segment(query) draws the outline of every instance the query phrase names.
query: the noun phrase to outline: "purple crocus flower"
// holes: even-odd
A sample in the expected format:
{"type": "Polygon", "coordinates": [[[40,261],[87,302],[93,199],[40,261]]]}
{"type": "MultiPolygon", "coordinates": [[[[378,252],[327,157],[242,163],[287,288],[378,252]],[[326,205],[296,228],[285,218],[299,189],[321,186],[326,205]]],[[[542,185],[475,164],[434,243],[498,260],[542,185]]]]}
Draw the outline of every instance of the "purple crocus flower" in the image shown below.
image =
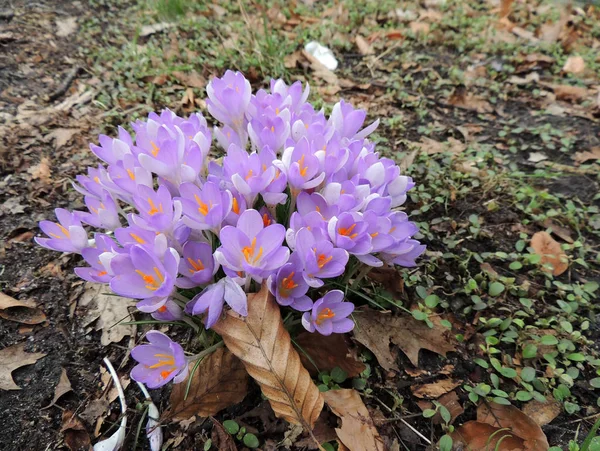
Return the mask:
{"type": "Polygon", "coordinates": [[[46,248],[58,251],[65,252],[81,253],[84,248],[89,247],[87,233],[83,227],[77,214],[70,212],[65,209],[59,208],[54,211],[59,222],[57,223],[45,220],[39,223],[40,229],[50,238],[36,237],[35,239],[36,243],[46,248]]]}
{"type": "Polygon", "coordinates": [[[212,251],[210,244],[196,241],[188,241],[183,248],[183,257],[180,261],[179,266],[179,272],[183,277],[176,279],[175,285],[181,288],[193,288],[204,284],[210,281],[218,269],[218,265],[215,264],[212,251]]]}
{"type": "Polygon", "coordinates": [[[81,254],[84,259],[90,266],[88,267],[78,267],[73,270],[79,277],[90,282],[103,283],[109,283],[112,279],[114,275],[110,263],[115,256],[125,253],[126,251],[118,246],[110,236],[104,234],[96,233],[94,237],[95,247],[88,247],[82,250],[81,254]]]}
{"type": "Polygon", "coordinates": [[[365,254],[370,252],[372,248],[371,241],[371,237],[367,232],[368,224],[363,219],[362,214],[355,212],[343,212],[337,217],[330,219],[328,225],[328,230],[329,236],[333,244],[339,248],[346,249],[349,253],[357,255],[365,254]]]}
{"type": "Polygon", "coordinates": [[[144,185],[152,189],[153,184],[152,173],[139,165],[137,157],[128,153],[123,159],[108,167],[108,174],[111,180],[119,191],[114,188],[110,189],[130,204],[132,197],[138,193],[137,185],[144,185]]]}
{"type": "Polygon", "coordinates": [[[183,221],[188,227],[198,230],[211,230],[218,233],[225,218],[231,210],[232,206],[232,196],[229,191],[220,189],[217,184],[209,181],[203,185],[201,189],[191,183],[182,184],[180,187],[181,198],[179,198],[182,205],[184,216],[183,221]]]}
{"type": "Polygon", "coordinates": [[[289,113],[286,109],[287,117],[281,117],[280,114],[270,114],[272,115],[263,114],[257,118],[251,120],[248,126],[248,133],[252,142],[257,150],[265,147],[269,147],[278,153],[283,147],[290,134],[289,113]]]}
{"type": "Polygon", "coordinates": [[[366,117],[366,113],[364,110],[356,109],[351,105],[342,100],[334,105],[329,121],[330,125],[334,127],[339,132],[342,137],[348,138],[354,140],[358,140],[367,136],[375,130],[379,124],[379,120],[377,120],[359,133],[359,129],[363,126],[364,121],[366,117]]]}
{"type": "Polygon", "coordinates": [[[258,194],[264,191],[271,183],[274,179],[277,171],[276,167],[272,163],[275,159],[275,155],[268,147],[263,149],[258,153],[254,152],[250,154],[246,151],[232,144],[228,150],[227,155],[223,160],[223,168],[224,176],[229,179],[237,191],[245,197],[247,205],[252,205],[258,194]]]}
{"type": "Polygon", "coordinates": [[[112,165],[124,159],[125,155],[131,155],[132,153],[133,142],[130,134],[123,128],[119,126],[118,131],[119,138],[112,138],[102,134],[99,137],[100,146],[90,144],[90,150],[99,158],[108,164],[112,165]]]}
{"type": "Polygon", "coordinates": [[[161,185],[156,192],[147,186],[138,185],[138,195],[133,198],[134,203],[140,215],[131,215],[131,219],[133,223],[143,228],[159,232],[170,232],[181,217],[181,204],[173,201],[170,193],[166,186],[161,185]]]}
{"type": "Polygon", "coordinates": [[[302,317],[302,323],[306,330],[310,332],[318,332],[323,335],[327,336],[333,333],[345,333],[351,331],[354,327],[354,322],[347,318],[354,310],[354,304],[347,302],[343,302],[344,298],[344,293],[339,290],[332,290],[314,303],[311,312],[304,313],[302,317]]]}
{"type": "Polygon", "coordinates": [[[281,161],[274,161],[287,176],[288,182],[292,188],[298,191],[311,189],[316,187],[323,182],[325,175],[321,168],[321,164],[319,160],[314,154],[307,138],[303,137],[293,147],[289,147],[284,150],[281,161]]]}
{"type": "Polygon", "coordinates": [[[110,185],[110,179],[106,170],[101,164],[97,168],[91,167],[87,167],[87,175],[77,175],[76,178],[77,183],[72,184],[75,190],[86,196],[88,195],[96,197],[99,199],[102,198],[102,195],[107,186],[110,185]]]}
{"type": "Polygon", "coordinates": [[[96,197],[88,196],[84,198],[87,208],[88,206],[89,213],[83,212],[79,212],[80,219],[85,223],[95,227],[113,231],[121,226],[118,208],[117,204],[107,191],[104,191],[102,199],[97,199],[96,197]]]}
{"type": "Polygon", "coordinates": [[[131,374],[132,379],[145,384],[151,389],[160,387],[166,384],[172,380],[176,383],[180,383],[187,377],[188,371],[188,363],[181,345],[172,341],[169,337],[162,333],[157,331],[150,331],[146,334],[149,344],[138,345],[131,352],[132,357],[139,363],[132,369],[131,374]]]}
{"type": "Polygon", "coordinates": [[[153,299],[151,306],[155,307],[151,312],[161,307],[159,300],[168,297],[173,290],[178,271],[179,255],[175,250],[171,249],[164,253],[162,261],[152,252],[145,247],[138,245],[129,248],[129,258],[121,259],[113,259],[111,265],[116,276],[111,280],[110,287],[116,293],[122,296],[137,299],[153,299]]]}
{"type": "Polygon", "coordinates": [[[221,246],[215,253],[215,259],[223,266],[233,271],[243,271],[259,282],[287,262],[289,255],[289,249],[281,245],[285,236],[285,228],[280,224],[273,224],[265,227],[260,213],[252,208],[241,213],[236,227],[228,226],[223,227],[220,234],[221,246]]]}
{"type": "Polygon", "coordinates": [[[309,288],[302,275],[302,264],[292,255],[290,261],[279,269],[276,274],[269,277],[268,283],[269,289],[280,305],[289,306],[300,311],[305,311],[311,309],[313,302],[306,294],[309,288]]]}
{"type": "Polygon", "coordinates": [[[176,303],[172,300],[168,299],[164,304],[155,311],[150,314],[154,319],[162,321],[176,321],[182,319],[183,315],[183,311],[181,307],[176,303]]]}
{"type": "Polygon", "coordinates": [[[308,285],[312,287],[319,287],[323,285],[322,278],[330,278],[339,276],[344,272],[349,256],[347,251],[339,248],[335,248],[331,242],[322,240],[317,241],[312,233],[306,228],[302,228],[297,233],[295,239],[295,245],[298,256],[304,267],[303,275],[308,285]]]}
{"type": "Polygon", "coordinates": [[[211,115],[219,121],[232,127],[240,136],[245,134],[246,124],[245,114],[251,99],[251,87],[249,81],[239,72],[234,72],[228,69],[222,78],[213,78],[207,86],[206,90],[208,97],[206,101],[208,109],[211,115]]]}
{"type": "Polygon", "coordinates": [[[232,144],[240,148],[246,148],[246,142],[243,142],[237,132],[227,125],[226,125],[221,128],[214,126],[214,134],[218,142],[223,149],[227,151],[232,144]]]}
{"type": "Polygon", "coordinates": [[[221,315],[224,303],[226,303],[237,313],[243,316],[247,316],[247,296],[241,287],[232,278],[226,277],[215,283],[210,285],[192,299],[186,306],[186,312],[193,315],[199,315],[208,312],[205,322],[206,327],[210,328],[217,322],[221,315]]]}
{"type": "Polygon", "coordinates": [[[270,83],[270,89],[273,94],[277,94],[281,96],[281,98],[286,99],[285,102],[290,110],[296,112],[305,105],[310,92],[310,88],[308,83],[304,89],[303,89],[301,81],[297,81],[288,87],[282,79],[272,79],[270,83]]]}

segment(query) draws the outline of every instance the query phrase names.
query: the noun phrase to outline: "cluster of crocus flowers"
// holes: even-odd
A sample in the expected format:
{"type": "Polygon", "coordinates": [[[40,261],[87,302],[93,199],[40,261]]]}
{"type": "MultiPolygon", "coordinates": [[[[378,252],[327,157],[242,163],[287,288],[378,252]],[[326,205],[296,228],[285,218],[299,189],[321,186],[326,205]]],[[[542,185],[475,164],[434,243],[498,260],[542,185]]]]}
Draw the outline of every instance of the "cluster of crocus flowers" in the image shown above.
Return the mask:
{"type": "MultiPolygon", "coordinates": [[[[58,251],[80,253],[87,265],[75,270],[85,280],[107,284],[114,293],[138,300],[137,307],[160,321],[192,320],[200,316],[208,329],[218,321],[226,305],[242,316],[247,314],[247,291],[264,282],[281,306],[302,312],[302,325],[309,331],[325,334],[350,332],[354,323],[349,317],[355,306],[338,290],[328,291],[329,282],[346,275],[347,267],[393,265],[411,267],[425,248],[413,237],[419,230],[398,207],[405,203],[407,191],[414,186],[412,178],[402,175],[393,160],[379,156],[368,136],[377,126],[377,121],[365,127],[366,113],[342,101],[335,105],[329,118],[306,101],[310,90],[299,82],[289,85],[280,80],[272,80],[269,91],[261,89],[253,95],[250,84],[241,73],[227,71],[223,77],[213,79],[207,87],[207,111],[221,124],[211,129],[200,112],[183,119],[168,109],[132,124],[133,134],[120,127],[116,138],[100,135],[99,145],[91,145],[91,151],[103,162],[77,177],[73,187],[85,196],[86,211],[55,210],[59,222],[42,221],[39,226],[47,236],[35,239],[40,245],[58,251]],[[89,227],[100,229],[90,236],[89,227]]],[[[181,378],[186,364],[182,348],[160,333],[147,334],[151,344],[136,347],[132,354],[138,363],[131,376],[153,388],[181,378]]]]}

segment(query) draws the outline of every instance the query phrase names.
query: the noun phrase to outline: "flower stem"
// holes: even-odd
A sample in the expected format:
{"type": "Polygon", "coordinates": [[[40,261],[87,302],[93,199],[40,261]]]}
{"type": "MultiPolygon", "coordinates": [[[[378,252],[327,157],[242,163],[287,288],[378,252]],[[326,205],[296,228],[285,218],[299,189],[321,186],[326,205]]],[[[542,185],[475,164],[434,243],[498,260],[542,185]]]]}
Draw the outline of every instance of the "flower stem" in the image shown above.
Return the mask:
{"type": "Polygon", "coordinates": [[[171,295],[173,298],[186,304],[191,300],[187,298],[182,295],[176,291],[173,291],[173,292],[171,295]]]}
{"type": "Polygon", "coordinates": [[[352,289],[356,289],[361,280],[371,271],[372,267],[368,265],[364,264],[362,264],[362,266],[359,272],[351,286],[352,289]]]}
{"type": "Polygon", "coordinates": [[[184,316],[183,315],[182,321],[191,326],[197,334],[199,332],[200,328],[191,318],[184,316]]]}
{"type": "Polygon", "coordinates": [[[187,357],[188,361],[192,361],[201,359],[217,350],[219,348],[223,346],[225,342],[221,341],[207,348],[203,351],[197,354],[187,357]]]}

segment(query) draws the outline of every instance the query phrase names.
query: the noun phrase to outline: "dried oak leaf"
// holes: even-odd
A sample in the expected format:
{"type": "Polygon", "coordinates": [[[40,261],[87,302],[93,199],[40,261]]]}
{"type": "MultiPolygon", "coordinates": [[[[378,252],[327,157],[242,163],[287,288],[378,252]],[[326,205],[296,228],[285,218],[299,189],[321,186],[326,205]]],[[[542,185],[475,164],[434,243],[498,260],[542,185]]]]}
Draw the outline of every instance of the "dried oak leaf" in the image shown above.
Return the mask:
{"type": "Polygon", "coordinates": [[[589,95],[589,91],[587,88],[575,86],[565,85],[551,85],[557,100],[561,100],[574,102],[583,100],[589,95]]]}
{"type": "Polygon", "coordinates": [[[66,369],[62,368],[61,375],[57,385],[55,388],[55,392],[54,397],[51,403],[47,406],[42,409],[46,409],[56,404],[56,403],[60,397],[69,392],[72,391],[72,387],[67,375],[66,369]]]}
{"type": "Polygon", "coordinates": [[[25,343],[20,343],[0,350],[0,390],[20,390],[21,388],[16,384],[12,378],[12,372],[20,367],[33,364],[46,355],[43,353],[29,353],[24,351],[25,343]]]}
{"type": "Polygon", "coordinates": [[[220,451],[237,451],[237,447],[233,438],[230,434],[228,434],[220,422],[215,419],[216,418],[211,417],[210,419],[213,424],[211,435],[211,439],[214,446],[220,451]]]}
{"type": "Polygon", "coordinates": [[[0,293],[0,317],[9,320],[25,324],[38,324],[43,322],[47,319],[45,315],[33,302],[27,301],[23,301],[17,300],[1,292],[0,293]]]}
{"type": "Polygon", "coordinates": [[[411,390],[414,396],[421,398],[427,398],[434,399],[439,397],[449,392],[459,386],[463,382],[459,380],[446,379],[442,379],[431,384],[411,385],[411,390]]]}
{"type": "Polygon", "coordinates": [[[290,337],[283,324],[279,307],[264,284],[258,293],[248,295],[248,317],[242,317],[230,309],[223,318],[214,325],[214,331],[221,335],[228,349],[242,361],[247,371],[260,386],[263,393],[269,401],[276,415],[292,423],[301,425],[310,431],[323,408],[323,397],[302,364],[298,354],[292,345],[290,337]]]}
{"type": "Polygon", "coordinates": [[[426,349],[445,356],[447,352],[455,351],[458,343],[454,335],[440,323],[440,317],[432,317],[431,321],[435,324],[433,328],[429,328],[425,323],[417,320],[410,316],[394,316],[366,308],[365,312],[358,312],[354,315],[358,325],[354,330],[354,338],[373,352],[381,366],[387,370],[398,370],[394,357],[390,350],[390,342],[398,346],[407,356],[414,366],[418,366],[419,354],[419,349],[426,349]]]}
{"type": "Polygon", "coordinates": [[[488,424],[475,421],[470,421],[457,428],[451,435],[455,449],[461,449],[460,445],[470,451],[487,451],[491,450],[500,451],[520,451],[524,450],[524,441],[509,431],[499,431],[501,430],[488,424]]]}
{"type": "Polygon", "coordinates": [[[524,440],[524,450],[536,451],[539,450],[547,450],[549,446],[547,439],[540,426],[533,420],[516,407],[509,405],[502,405],[494,403],[484,403],[479,406],[477,412],[477,422],[486,423],[496,428],[507,428],[515,435],[524,440]]]}
{"type": "Polygon", "coordinates": [[[568,258],[558,242],[553,239],[546,231],[534,233],[530,244],[536,254],[541,256],[540,264],[542,265],[551,264],[553,269],[551,270],[547,267],[543,266],[543,271],[552,272],[553,276],[558,276],[563,273],[568,269],[568,258]]]}
{"type": "Polygon", "coordinates": [[[532,419],[538,426],[543,426],[552,422],[562,411],[561,403],[549,397],[545,402],[540,402],[536,400],[532,400],[526,403],[523,407],[523,413],[532,419]]]}
{"type": "Polygon", "coordinates": [[[170,75],[187,87],[203,89],[205,88],[207,83],[205,78],[195,71],[189,73],[178,71],[173,71],[170,75]]]}
{"type": "Polygon", "coordinates": [[[581,56],[577,55],[573,55],[568,58],[563,67],[562,70],[567,73],[572,73],[577,74],[581,73],[585,71],[585,67],[586,65],[584,60],[581,56]]]}
{"type": "MultiPolygon", "coordinates": [[[[243,400],[247,393],[248,375],[240,360],[225,348],[219,348],[202,361],[192,376],[188,394],[185,398],[189,377],[182,383],[174,385],[170,398],[170,410],[164,414],[169,418],[184,420],[196,415],[206,417],[214,415],[220,411],[243,400]]],[[[190,371],[194,364],[190,363],[190,371]]]]}
{"type": "Polygon", "coordinates": [[[331,390],[322,394],[326,402],[334,414],[341,418],[342,423],[341,428],[335,429],[339,439],[350,451],[362,451],[366,450],[377,451],[382,451],[386,449],[382,439],[377,430],[370,415],[359,394],[355,390],[349,389],[341,389],[339,390],[331,390]]]}
{"type": "Polygon", "coordinates": [[[80,418],[71,411],[64,411],[62,417],[62,424],[61,432],[64,432],[64,442],[70,451],[81,451],[92,450],[92,447],[90,437],[80,418]]]}
{"type": "Polygon", "coordinates": [[[375,53],[375,52],[372,46],[368,43],[366,39],[360,35],[355,36],[355,42],[358,49],[361,55],[371,55],[375,53]]]}
{"type": "Polygon", "coordinates": [[[448,100],[448,104],[449,104],[458,108],[475,111],[479,113],[489,113],[494,110],[493,106],[486,100],[481,97],[471,93],[467,93],[465,86],[459,86],[454,91],[448,100]]]}
{"type": "Polygon", "coordinates": [[[364,364],[356,359],[356,357],[350,349],[347,339],[343,334],[332,334],[328,336],[324,336],[307,332],[302,332],[295,340],[296,344],[301,348],[299,355],[304,366],[311,374],[316,375],[320,371],[331,371],[333,368],[338,367],[345,371],[349,377],[354,377],[360,374],[366,368],[364,364]]]}
{"type": "Polygon", "coordinates": [[[596,160],[596,161],[600,160],[600,147],[593,147],[588,151],[578,152],[574,154],[573,159],[579,164],[581,164],[591,160],[596,160]]]}

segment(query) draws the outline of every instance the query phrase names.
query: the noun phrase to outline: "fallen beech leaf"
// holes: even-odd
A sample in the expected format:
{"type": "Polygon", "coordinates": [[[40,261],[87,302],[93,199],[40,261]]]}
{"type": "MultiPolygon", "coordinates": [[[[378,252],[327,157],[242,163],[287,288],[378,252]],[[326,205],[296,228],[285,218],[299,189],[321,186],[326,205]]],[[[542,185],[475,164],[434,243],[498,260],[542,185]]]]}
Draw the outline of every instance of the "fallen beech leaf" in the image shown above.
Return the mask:
{"type": "Polygon", "coordinates": [[[21,389],[14,381],[12,377],[12,372],[20,367],[33,364],[46,355],[43,353],[29,353],[24,351],[25,343],[20,343],[0,350],[0,390],[19,390],[21,389]]]}
{"type": "Polygon", "coordinates": [[[338,390],[330,390],[322,394],[327,404],[331,408],[332,412],[340,418],[342,422],[341,428],[335,429],[339,439],[350,451],[381,451],[385,450],[384,443],[377,430],[370,415],[359,394],[355,390],[349,389],[342,389],[338,390]]]}
{"type": "Polygon", "coordinates": [[[515,0],[501,0],[500,4],[499,17],[502,18],[506,17],[510,14],[511,10],[512,4],[515,0]]]}
{"type": "Polygon", "coordinates": [[[581,164],[591,160],[600,160],[600,147],[593,147],[588,151],[578,152],[574,154],[573,158],[577,163],[581,164]]]}
{"type": "Polygon", "coordinates": [[[564,72],[578,74],[584,72],[585,68],[585,62],[583,58],[578,55],[570,56],[565,63],[562,69],[564,72]]]}
{"type": "Polygon", "coordinates": [[[449,392],[459,386],[463,382],[459,380],[443,379],[430,384],[412,385],[411,388],[413,395],[419,398],[431,398],[435,399],[449,392]]]}
{"type": "MultiPolygon", "coordinates": [[[[184,420],[196,415],[203,417],[211,416],[228,407],[242,401],[247,393],[248,375],[240,360],[225,348],[219,348],[203,360],[194,373],[186,400],[185,397],[189,376],[184,382],[174,385],[170,398],[170,410],[164,414],[170,418],[184,420]]],[[[190,371],[194,365],[194,361],[190,365],[190,371]]]]}
{"type": "Polygon", "coordinates": [[[187,87],[191,87],[195,88],[204,89],[207,83],[204,77],[203,77],[195,71],[188,73],[177,71],[171,72],[171,76],[187,87]]]}
{"type": "Polygon", "coordinates": [[[298,354],[292,345],[290,337],[283,324],[279,307],[264,284],[258,293],[248,295],[248,317],[243,317],[229,309],[224,317],[214,325],[214,331],[221,335],[228,349],[242,361],[247,371],[260,386],[263,393],[269,401],[276,415],[285,419],[291,423],[300,424],[308,430],[312,428],[322,409],[324,401],[318,389],[312,380],[307,370],[303,367],[298,354]]]}
{"type": "Polygon", "coordinates": [[[470,421],[457,428],[451,435],[456,449],[461,449],[457,446],[463,445],[466,450],[473,451],[524,451],[524,441],[509,431],[500,431],[499,429],[488,424],[475,421],[470,421]]]}
{"type": "Polygon", "coordinates": [[[559,243],[554,240],[546,231],[534,233],[530,244],[536,254],[541,256],[540,264],[544,265],[549,263],[553,266],[553,271],[546,267],[543,268],[544,271],[551,272],[555,277],[565,272],[568,268],[568,259],[561,247],[559,243]]]}
{"type": "MultiPolygon", "coordinates": [[[[449,412],[451,416],[450,423],[451,425],[458,416],[465,412],[455,391],[451,391],[438,398],[437,402],[444,406],[449,412]]],[[[434,403],[420,399],[417,403],[422,410],[431,409],[435,409],[434,403]]],[[[439,411],[431,418],[434,424],[440,424],[444,421],[439,411]]]]}
{"type": "Polygon", "coordinates": [[[539,152],[531,152],[529,156],[528,161],[535,163],[543,161],[548,159],[548,157],[546,154],[539,152]]]}
{"type": "Polygon", "coordinates": [[[84,292],[79,300],[79,305],[83,307],[87,307],[88,311],[83,323],[86,326],[96,321],[95,330],[102,330],[101,343],[104,347],[111,343],[118,343],[126,336],[135,336],[136,330],[136,325],[130,325],[116,324],[125,320],[129,317],[129,307],[135,307],[135,301],[131,299],[113,295],[108,293],[105,285],[97,283],[87,283],[84,292]]]}
{"type": "Polygon", "coordinates": [[[73,136],[77,134],[80,130],[76,128],[59,128],[55,129],[50,133],[44,137],[44,142],[49,142],[54,140],[55,148],[57,150],[61,148],[67,144],[71,140],[73,136]]]}
{"type": "Polygon", "coordinates": [[[33,179],[39,179],[44,182],[49,182],[51,177],[51,172],[49,164],[49,160],[47,157],[43,157],[39,163],[29,168],[27,171],[31,175],[33,179]]]}
{"type": "Polygon", "coordinates": [[[72,391],[72,387],[67,375],[66,369],[62,368],[61,375],[57,385],[55,389],[54,397],[51,403],[47,406],[42,409],[46,409],[56,404],[56,403],[60,397],[69,392],[72,391]]]}
{"type": "Polygon", "coordinates": [[[43,322],[47,319],[45,315],[32,301],[23,301],[17,300],[1,292],[0,293],[0,317],[8,320],[26,324],[38,324],[43,322]]]}
{"type": "Polygon", "coordinates": [[[160,32],[175,26],[175,23],[169,23],[161,22],[163,23],[158,23],[150,25],[146,25],[142,26],[139,37],[145,37],[150,35],[156,33],[160,32]]]}
{"type": "Polygon", "coordinates": [[[396,344],[407,356],[414,366],[418,366],[419,354],[419,349],[426,349],[445,356],[447,352],[456,350],[457,341],[452,332],[442,325],[439,317],[431,317],[430,320],[434,323],[434,327],[430,328],[423,322],[417,320],[410,316],[394,316],[370,309],[354,314],[358,325],[354,330],[354,338],[373,352],[381,366],[387,370],[398,370],[394,357],[390,350],[390,342],[396,344]]]}
{"type": "Polygon", "coordinates": [[[91,440],[87,431],[80,418],[71,411],[64,411],[62,417],[62,424],[61,432],[64,432],[64,440],[65,444],[69,449],[71,451],[79,451],[92,450],[91,440]]]}
{"type": "Polygon", "coordinates": [[[428,23],[422,22],[410,22],[409,26],[411,30],[412,31],[416,34],[426,34],[429,32],[430,26],[428,23]]]}
{"type": "Polygon", "coordinates": [[[538,426],[543,426],[551,422],[562,412],[562,408],[559,402],[549,397],[546,402],[540,402],[536,400],[532,400],[526,403],[523,407],[523,413],[532,419],[538,426]]]}
{"type": "Polygon", "coordinates": [[[77,30],[77,17],[67,17],[63,19],[57,19],[56,22],[57,30],[56,35],[60,37],[64,37],[68,36],[73,33],[77,30]]]}
{"type": "Polygon", "coordinates": [[[361,55],[371,55],[375,53],[373,48],[372,47],[362,36],[358,35],[355,38],[355,42],[358,49],[361,55]]]}
{"type": "Polygon", "coordinates": [[[477,422],[486,423],[494,427],[501,428],[509,428],[513,434],[524,440],[524,449],[533,451],[542,450],[547,450],[549,446],[547,439],[545,435],[538,424],[520,410],[512,405],[502,405],[494,403],[483,403],[478,407],[477,414],[477,422]]]}
{"type": "Polygon", "coordinates": [[[467,92],[464,86],[461,86],[456,88],[448,100],[448,104],[449,104],[458,108],[475,111],[479,113],[491,113],[494,109],[490,103],[481,97],[467,92]]]}
{"type": "Polygon", "coordinates": [[[319,371],[331,371],[333,368],[338,367],[345,371],[349,377],[354,377],[360,374],[366,368],[364,364],[356,359],[354,353],[350,351],[348,342],[346,338],[343,334],[332,334],[328,336],[324,336],[307,332],[302,332],[295,339],[296,344],[301,348],[299,354],[304,367],[307,368],[312,375],[317,375],[319,371]],[[314,365],[318,367],[318,372],[314,365]]]}
{"type": "Polygon", "coordinates": [[[211,417],[210,419],[213,424],[213,428],[211,434],[211,438],[213,445],[220,451],[237,451],[237,447],[233,438],[230,434],[228,434],[220,422],[215,419],[216,418],[211,417]]]}
{"type": "Polygon", "coordinates": [[[421,150],[425,152],[429,155],[441,153],[445,152],[449,152],[455,155],[462,153],[467,147],[460,141],[454,138],[450,137],[447,142],[443,143],[427,137],[421,137],[421,143],[416,143],[421,146],[421,150]]]}
{"type": "Polygon", "coordinates": [[[544,227],[551,229],[551,233],[555,234],[566,242],[571,244],[575,242],[571,236],[572,231],[567,228],[561,226],[552,221],[549,217],[543,223],[544,227]]]}
{"type": "Polygon", "coordinates": [[[565,85],[551,85],[552,88],[557,99],[567,101],[579,101],[586,98],[588,96],[589,92],[587,88],[575,86],[565,85]]]}

